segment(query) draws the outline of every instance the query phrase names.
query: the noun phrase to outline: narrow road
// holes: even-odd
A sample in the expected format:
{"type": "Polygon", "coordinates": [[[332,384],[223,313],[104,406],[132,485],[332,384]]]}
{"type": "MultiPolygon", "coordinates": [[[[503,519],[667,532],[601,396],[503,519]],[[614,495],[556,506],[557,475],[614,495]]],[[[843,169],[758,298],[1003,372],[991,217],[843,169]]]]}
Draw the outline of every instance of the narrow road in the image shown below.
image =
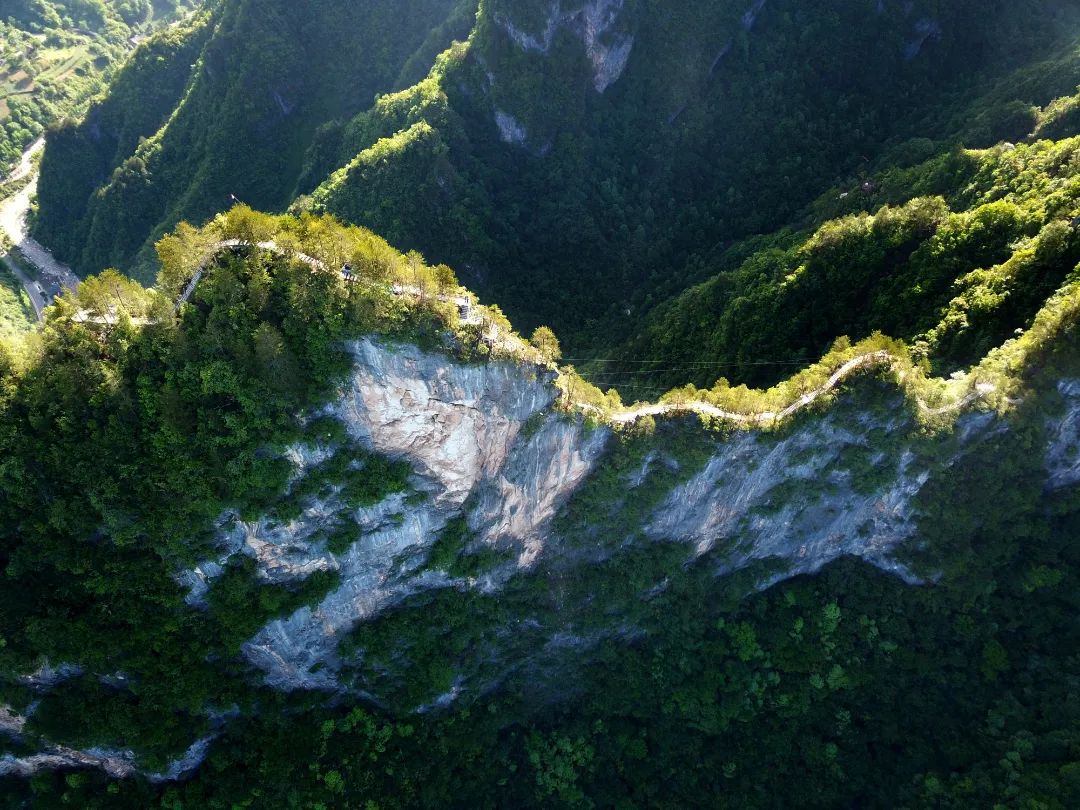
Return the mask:
{"type": "MultiPolygon", "coordinates": [[[[76,289],[79,281],[69,267],[57,261],[47,249],[28,235],[25,220],[31,205],[31,200],[37,189],[37,181],[35,177],[26,187],[16,194],[0,203],[0,228],[25,258],[37,268],[43,287],[76,289]]],[[[27,292],[32,302],[39,321],[43,318],[43,310],[52,301],[39,291],[38,283],[29,277],[12,261],[5,256],[4,262],[11,270],[27,292]]],[[[10,179],[15,180],[24,178],[33,171],[33,157],[44,147],[44,140],[38,139],[23,155],[19,165],[10,179]]]]}
{"type": "Polygon", "coordinates": [[[36,317],[39,322],[43,321],[43,313],[46,303],[40,293],[38,292],[36,283],[25,275],[16,263],[10,259],[7,255],[0,254],[0,260],[11,272],[23,287],[30,299],[35,312],[36,317]]]}
{"type": "Polygon", "coordinates": [[[22,155],[19,162],[16,167],[9,176],[3,182],[15,182],[22,179],[30,174],[34,170],[33,159],[44,147],[45,143],[44,137],[40,137],[32,143],[22,155]]]}

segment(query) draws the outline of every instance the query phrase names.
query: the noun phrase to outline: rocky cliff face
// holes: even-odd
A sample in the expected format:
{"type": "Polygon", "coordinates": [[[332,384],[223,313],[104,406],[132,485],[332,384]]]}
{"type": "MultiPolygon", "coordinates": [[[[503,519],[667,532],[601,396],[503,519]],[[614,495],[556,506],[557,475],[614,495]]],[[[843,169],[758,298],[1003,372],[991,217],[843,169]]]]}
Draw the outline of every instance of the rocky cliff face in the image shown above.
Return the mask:
{"type": "MultiPolygon", "coordinates": [[[[367,339],[351,346],[356,362],[353,379],[327,413],[343,421],[352,437],[384,455],[407,460],[413,470],[411,495],[397,494],[370,508],[347,510],[356,539],[343,554],[330,553],[324,539],[327,522],[344,508],[337,494],[310,502],[300,518],[284,526],[267,519],[249,525],[227,520],[221,534],[226,553],[245,553],[257,559],[262,577],[277,581],[302,578],[317,570],[339,570],[342,584],[318,605],[266,626],[244,647],[247,658],[264,672],[268,683],[281,688],[341,689],[339,643],[352,629],[420,593],[452,590],[496,595],[513,582],[558,568],[568,577],[588,566],[602,565],[609,552],[571,544],[552,524],[557,512],[605,468],[608,451],[620,440],[607,428],[594,428],[550,409],[557,395],[548,373],[508,363],[465,365],[410,347],[393,347],[367,339]],[[466,520],[470,548],[500,550],[502,561],[473,576],[456,576],[427,562],[446,525],[458,517],[466,520]]],[[[914,451],[916,428],[897,394],[886,406],[863,409],[854,402],[805,419],[780,435],[737,432],[722,440],[693,425],[683,427],[711,448],[706,462],[690,468],[659,441],[634,474],[624,477],[616,511],[643,497],[654,468],[680,470],[678,481],[657,498],[634,542],[678,544],[685,562],[711,554],[718,576],[769,559],[778,572],[759,582],[760,588],[795,574],[813,572],[842,555],[856,555],[915,584],[918,579],[894,558],[896,550],[916,534],[914,499],[941,466],[914,451]]],[[[1052,487],[1075,479],[1076,425],[1080,423],[1080,386],[1062,383],[1068,407],[1054,422],[1046,458],[1052,487]]],[[[991,414],[962,415],[951,435],[941,440],[956,459],[1006,425],[991,414]]],[[[460,680],[457,690],[485,688],[522,663],[511,645],[487,651],[489,665],[476,681],[460,680]]],[[[556,649],[571,636],[573,620],[542,624],[543,643],[528,652],[532,666],[543,667],[538,648],[556,649]]],[[[299,475],[325,456],[326,448],[296,447],[289,453],[299,475]]],[[[633,632],[633,628],[613,618],[610,633],[633,632]]],[[[220,568],[203,565],[204,578],[220,568]]]]}
{"type": "MultiPolygon", "coordinates": [[[[305,577],[317,570],[340,570],[343,584],[314,610],[307,609],[267,627],[244,648],[250,660],[265,671],[269,683],[286,688],[336,688],[337,647],[343,632],[414,592],[449,587],[496,589],[507,578],[535,564],[548,538],[548,526],[556,510],[595,465],[609,436],[606,430],[588,431],[581,423],[549,412],[557,392],[547,377],[508,363],[467,366],[447,362],[445,357],[363,341],[351,347],[357,360],[355,376],[329,413],[343,421],[353,437],[386,456],[407,459],[414,469],[412,496],[395,495],[374,507],[348,511],[357,539],[344,554],[330,554],[322,537],[329,519],[343,512],[339,495],[309,503],[302,518],[285,526],[266,520],[252,524],[231,523],[222,535],[224,547],[255,556],[265,578],[278,581],[305,577]],[[513,555],[513,562],[474,581],[455,581],[445,572],[423,568],[427,555],[450,519],[465,514],[476,545],[500,548],[513,555]]],[[[295,447],[290,454],[299,474],[322,458],[319,448],[295,447]]]]}
{"type": "MultiPolygon", "coordinates": [[[[194,770],[205,758],[209,750],[212,738],[204,738],[194,742],[183,756],[171,762],[164,771],[149,773],[138,769],[136,753],[129,751],[112,751],[96,748],[83,751],[63,746],[53,746],[46,750],[29,756],[19,757],[9,754],[0,757],[0,777],[29,777],[41,771],[79,769],[99,769],[110,777],[122,779],[139,773],[153,783],[173,782],[194,770]]],[[[0,732],[18,738],[21,734],[26,721],[23,717],[11,714],[6,708],[0,706],[0,732]]]]}
{"type": "Polygon", "coordinates": [[[1048,474],[1047,489],[1055,490],[1076,485],[1080,480],[1080,380],[1061,380],[1056,388],[1065,403],[1061,414],[1049,417],[1047,425],[1050,439],[1046,456],[1046,466],[1048,474]]]}
{"type": "MultiPolygon", "coordinates": [[[[337,486],[304,501],[302,515],[284,524],[268,516],[248,523],[226,514],[220,524],[221,556],[184,575],[193,609],[205,609],[205,593],[231,556],[245,554],[256,561],[259,578],[271,582],[299,581],[322,569],[340,572],[340,584],[316,605],[265,625],[242,649],[269,685],[282,689],[353,690],[404,711],[424,711],[491,688],[511,677],[526,677],[533,698],[544,700],[573,688],[568,674],[600,640],[636,637],[635,611],[694,563],[719,579],[760,563],[747,587],[764,588],[796,574],[812,573],[841,556],[856,556],[917,586],[921,579],[898,560],[905,544],[918,544],[918,496],[967,454],[1009,429],[1009,421],[990,413],[964,413],[950,430],[927,440],[899,394],[885,383],[855,382],[823,411],[804,415],[778,433],[708,431],[694,420],[627,438],[552,409],[559,391],[547,370],[505,362],[468,365],[411,347],[364,340],[349,346],[355,360],[353,376],[321,415],[339,419],[356,445],[409,463],[411,491],[353,509],[337,486]],[[434,633],[436,654],[442,657],[441,624],[446,602],[479,625],[455,653],[447,652],[452,677],[423,682],[410,668],[410,639],[391,654],[369,659],[362,632],[345,654],[340,643],[355,632],[412,611],[412,625],[434,633]],[[449,557],[438,550],[452,524],[465,534],[449,557]],[[332,548],[326,536],[345,517],[350,543],[332,548]],[[462,553],[484,562],[466,571],[446,561],[462,553]],[[592,512],[577,507],[592,497],[592,512]]],[[[1080,477],[1080,380],[1063,380],[1046,421],[1044,463],[1048,490],[1074,485],[1080,477]]],[[[93,766],[120,777],[135,772],[138,763],[132,752],[54,747],[31,756],[0,758],[0,774],[25,774],[56,767],[93,766]]],[[[298,445],[286,452],[298,479],[339,451],[334,446],[298,445]]],[[[204,758],[210,739],[202,739],[161,773],[147,774],[154,780],[176,779],[204,758]]],[[[28,676],[26,684],[40,691],[74,673],[60,668],[28,676]]],[[[0,733],[21,737],[24,717],[0,707],[0,733]]]]}

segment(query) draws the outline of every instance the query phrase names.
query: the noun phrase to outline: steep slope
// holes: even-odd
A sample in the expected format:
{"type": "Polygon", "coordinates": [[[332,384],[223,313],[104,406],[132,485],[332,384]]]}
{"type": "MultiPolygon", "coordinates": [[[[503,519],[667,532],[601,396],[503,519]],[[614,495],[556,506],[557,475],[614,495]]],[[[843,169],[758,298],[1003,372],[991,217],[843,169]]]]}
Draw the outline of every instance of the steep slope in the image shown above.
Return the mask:
{"type": "MultiPolygon", "coordinates": [[[[604,0],[505,2],[484,2],[467,41],[446,52],[429,78],[368,108],[372,93],[414,78],[425,59],[406,59],[412,50],[431,58],[436,44],[469,33],[469,4],[385,20],[374,9],[370,32],[402,49],[395,71],[380,63],[378,81],[361,57],[326,61],[332,77],[352,70],[367,77],[365,87],[320,82],[318,112],[306,116],[304,104],[287,117],[272,95],[334,52],[363,45],[334,43],[332,31],[347,28],[329,5],[310,15],[309,26],[332,33],[313,42],[297,31],[283,37],[290,47],[307,47],[303,69],[269,63],[273,48],[255,45],[269,31],[289,31],[289,16],[270,13],[240,37],[234,63],[252,82],[202,76],[170,125],[92,197],[86,216],[71,222],[82,210],[85,188],[67,192],[59,182],[44,187],[40,229],[73,246],[84,236],[89,243],[76,263],[86,271],[151,263],[146,234],[183,216],[198,221],[225,206],[230,192],[260,207],[284,208],[294,185],[304,207],[330,211],[460,269],[472,286],[493,297],[524,326],[552,322],[577,353],[607,351],[639,314],[719,270],[713,249],[781,226],[828,187],[865,169],[893,141],[919,136],[985,146],[1011,134],[1032,116],[1016,95],[994,96],[972,116],[971,98],[984,96],[991,78],[1011,75],[1076,35],[1076,8],[1055,0],[984,4],[961,0],[933,4],[840,0],[809,6],[789,0],[684,3],[675,14],[665,3],[604,0]],[[259,145],[287,121],[291,139],[250,155],[239,144],[259,145]]],[[[1041,86],[1032,100],[1041,105],[1075,85],[1075,65],[1066,65],[1051,89],[1041,86]]],[[[238,1],[222,5],[222,38],[246,6],[238,1]]]]}
{"type": "MultiPolygon", "coordinates": [[[[577,354],[604,349],[654,303],[708,274],[709,248],[781,226],[826,188],[875,159],[886,140],[911,136],[956,137],[970,125],[949,123],[949,107],[990,77],[1021,66],[1076,30],[1075,10],[1061,3],[913,4],[837,1],[824,4],[738,2],[683,4],[676,14],[661,4],[609,2],[486,3],[469,44],[447,55],[429,81],[398,97],[388,98],[341,131],[339,159],[350,161],[312,194],[314,207],[372,227],[397,243],[449,262],[526,326],[550,321],[577,354]]],[[[992,105],[977,138],[1011,132],[998,121],[1013,99],[992,105]]],[[[333,167],[323,144],[311,181],[333,167]]]]}
{"type": "Polygon", "coordinates": [[[48,147],[41,163],[38,196],[39,214],[34,230],[58,255],[74,257],[81,252],[85,239],[85,228],[79,225],[87,218],[92,196],[136,149],[142,140],[153,137],[170,117],[183,96],[191,75],[191,66],[202,50],[212,30],[212,16],[206,12],[189,23],[160,33],[136,50],[114,81],[106,99],[92,108],[80,125],[67,124],[51,131],[48,136],[48,147]]]}
{"type": "Polygon", "coordinates": [[[0,592],[5,748],[0,764],[6,798],[34,793],[86,807],[380,802],[392,806],[551,805],[678,791],[678,806],[707,805],[721,783],[735,803],[786,806],[811,793],[826,807],[902,800],[917,807],[941,792],[979,804],[1010,784],[1015,795],[1068,807],[1076,715],[1058,699],[1080,676],[1074,654],[1080,425],[1079,280],[1071,276],[1045,304],[1025,334],[1002,343],[963,379],[931,380],[896,342],[838,345],[820,365],[768,392],[716,390],[695,395],[757,419],[686,417],[685,390],[638,419],[567,371],[558,372],[509,332],[497,311],[474,307],[463,319],[456,281],[366,232],[325,220],[264,217],[240,206],[201,232],[185,227],[159,245],[163,274],[154,292],[109,272],[53,308],[40,342],[2,348],[0,555],[8,585],[0,592]],[[1020,776],[994,770],[1015,746],[1040,753],[1020,776]],[[178,313],[173,303],[194,277],[199,280],[178,313]],[[991,714],[997,734],[972,732],[991,714]],[[823,766],[805,769],[796,748],[823,766]],[[785,777],[762,795],[768,773],[785,777]]]}
{"type": "Polygon", "coordinates": [[[419,50],[425,54],[444,47],[455,26],[443,26],[448,19],[460,19],[467,5],[455,0],[412,0],[408,4],[380,2],[365,5],[360,15],[354,5],[340,0],[321,2],[313,9],[295,3],[239,1],[216,4],[207,32],[198,27],[150,45],[150,52],[131,66],[113,96],[81,122],[53,136],[57,153],[48,159],[57,169],[42,176],[42,205],[36,230],[44,239],[54,238],[58,255],[81,271],[98,271],[110,265],[133,269],[145,279],[153,278],[152,242],[182,219],[202,221],[231,204],[231,195],[264,208],[284,208],[307,147],[319,125],[364,110],[378,92],[388,91],[419,50]],[[148,140],[137,145],[117,144],[118,152],[89,163],[81,153],[83,143],[95,140],[100,117],[137,115],[127,108],[143,106],[139,94],[158,94],[150,99],[149,114],[132,127],[148,140]],[[191,71],[181,99],[159,130],[161,108],[180,76],[191,71]],[[85,167],[78,182],[69,184],[61,168],[70,163],[85,167]],[[167,75],[162,92],[152,89],[167,75]],[[193,49],[200,55],[192,66],[193,49]]]}
{"type": "MultiPolygon", "coordinates": [[[[613,356],[626,358],[597,368],[597,383],[634,387],[633,371],[652,367],[645,386],[676,385],[688,379],[707,386],[720,376],[759,385],[784,377],[788,366],[818,357],[840,333],[858,340],[880,330],[914,344],[938,371],[947,373],[970,364],[1015,331],[1026,330],[1049,293],[1080,266],[1080,130],[1058,122],[1058,129],[1075,137],[998,146],[988,150],[957,150],[910,169],[890,169],[868,181],[866,190],[831,192],[819,202],[818,211],[853,212],[801,233],[788,232],[753,241],[727,259],[730,269],[658,308],[642,324],[638,335],[613,356]]],[[[1047,110],[1067,109],[1067,98],[1047,110]]]]}
{"type": "Polygon", "coordinates": [[[0,8],[0,173],[16,165],[20,155],[44,130],[69,116],[82,115],[91,100],[104,90],[136,41],[200,4],[201,0],[70,0],[6,0],[0,8]]]}
{"type": "MultiPolygon", "coordinates": [[[[433,262],[326,216],[266,216],[237,205],[201,230],[184,224],[158,243],[155,290],[108,271],[53,306],[39,335],[0,346],[0,804],[97,808],[256,807],[1034,807],[1064,810],[1080,805],[1080,332],[1080,143],[1077,51],[1068,3],[747,2],[663,4],[639,0],[484,0],[470,40],[442,48],[472,23],[469,4],[416,3],[407,46],[345,27],[357,6],[336,0],[293,6],[226,0],[210,14],[143,47],[96,110],[51,137],[38,224],[81,253],[126,263],[162,223],[227,207],[228,191],[380,225],[403,247],[423,247],[433,262]],[[498,308],[481,306],[438,259],[448,255],[518,312],[576,325],[574,346],[622,347],[581,375],[563,366],[552,335],[521,341],[498,308]],[[592,382],[651,400],[629,405],[592,382]]],[[[387,24],[402,7],[374,3],[370,13],[387,24]]]]}

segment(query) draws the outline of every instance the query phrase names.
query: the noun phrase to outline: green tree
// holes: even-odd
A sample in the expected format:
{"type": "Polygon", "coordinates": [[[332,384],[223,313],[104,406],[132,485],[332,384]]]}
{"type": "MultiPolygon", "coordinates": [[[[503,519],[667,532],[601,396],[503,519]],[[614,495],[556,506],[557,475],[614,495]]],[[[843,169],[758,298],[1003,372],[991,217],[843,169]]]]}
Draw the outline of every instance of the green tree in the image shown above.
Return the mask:
{"type": "Polygon", "coordinates": [[[545,363],[552,364],[561,360],[562,354],[560,344],[553,330],[546,326],[539,326],[533,333],[529,342],[536,348],[545,363]]]}

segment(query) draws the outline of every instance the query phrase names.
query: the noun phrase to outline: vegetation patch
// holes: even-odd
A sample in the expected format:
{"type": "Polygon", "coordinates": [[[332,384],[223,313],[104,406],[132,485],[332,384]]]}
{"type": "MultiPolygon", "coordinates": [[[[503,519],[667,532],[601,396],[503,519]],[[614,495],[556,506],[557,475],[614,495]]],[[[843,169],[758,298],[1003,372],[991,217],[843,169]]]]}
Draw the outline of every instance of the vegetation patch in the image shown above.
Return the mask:
{"type": "Polygon", "coordinates": [[[207,599],[211,613],[219,624],[222,646],[234,653],[262,627],[272,620],[287,617],[303,607],[314,607],[340,585],[340,573],[336,571],[317,571],[300,581],[276,584],[262,581],[258,578],[256,561],[246,556],[241,556],[233,559],[226,568],[225,573],[212,583],[207,599]]]}

